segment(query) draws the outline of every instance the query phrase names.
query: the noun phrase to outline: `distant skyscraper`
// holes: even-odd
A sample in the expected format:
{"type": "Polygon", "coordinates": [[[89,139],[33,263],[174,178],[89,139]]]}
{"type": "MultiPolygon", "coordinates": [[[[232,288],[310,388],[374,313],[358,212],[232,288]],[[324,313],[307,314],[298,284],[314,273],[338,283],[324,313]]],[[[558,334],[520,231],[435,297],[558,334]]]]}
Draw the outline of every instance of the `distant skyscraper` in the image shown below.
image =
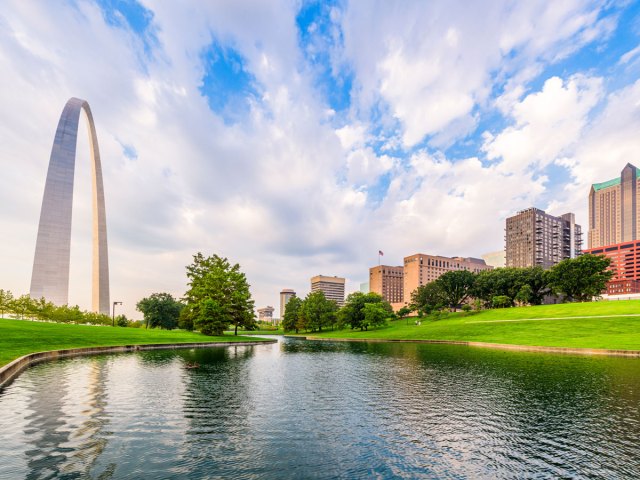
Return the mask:
{"type": "Polygon", "coordinates": [[[640,223],[638,219],[638,197],[640,193],[640,180],[636,167],[628,163],[623,169],[620,176],[608,181],[592,185],[589,195],[589,220],[588,243],[589,249],[631,241],[640,240],[640,223]]]}
{"type": "Polygon", "coordinates": [[[403,287],[404,303],[407,306],[411,301],[411,295],[416,288],[425,284],[433,281],[448,271],[463,270],[467,270],[476,273],[493,268],[487,265],[484,260],[470,257],[448,257],[420,254],[415,254],[404,258],[404,283],[403,287]]]}
{"type": "Polygon", "coordinates": [[[506,267],[523,267],[540,266],[547,269],[567,258],[574,258],[581,254],[582,240],[581,227],[575,223],[575,217],[573,213],[568,213],[557,217],[547,214],[538,208],[530,208],[519,212],[515,215],[506,219],[506,267]]]}
{"type": "Polygon", "coordinates": [[[72,210],[74,176],[78,127],[80,112],[84,110],[88,122],[90,149],[92,164],[93,208],[93,250],[92,307],[94,311],[106,314],[110,312],[108,259],[105,202],[100,157],[96,132],[91,110],[87,102],[77,98],[71,98],[65,105],[58,124],[51,153],[42,203],[31,282],[30,297],[38,299],[43,297],[57,305],[68,304],[72,210]]]}
{"type": "Polygon", "coordinates": [[[295,291],[291,289],[283,289],[280,293],[280,319],[283,319],[286,305],[292,297],[296,296],[296,295],[295,291]]]}
{"type": "Polygon", "coordinates": [[[345,279],[340,277],[331,277],[320,275],[318,275],[311,278],[311,292],[322,291],[327,299],[335,301],[339,306],[344,306],[345,292],[345,279]]]}
{"type": "Polygon", "coordinates": [[[398,303],[403,302],[403,266],[391,266],[381,265],[379,266],[371,267],[369,273],[369,284],[370,292],[377,293],[390,303],[398,303]]]}

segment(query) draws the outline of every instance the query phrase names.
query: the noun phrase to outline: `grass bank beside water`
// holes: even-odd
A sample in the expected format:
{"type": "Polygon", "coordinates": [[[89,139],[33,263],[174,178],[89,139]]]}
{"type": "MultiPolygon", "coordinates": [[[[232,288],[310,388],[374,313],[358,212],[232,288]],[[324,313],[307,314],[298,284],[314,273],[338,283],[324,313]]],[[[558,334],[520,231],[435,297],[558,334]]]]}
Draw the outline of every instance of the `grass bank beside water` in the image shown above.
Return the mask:
{"type": "Polygon", "coordinates": [[[640,350],[640,300],[563,304],[488,310],[470,314],[458,313],[445,314],[439,318],[432,316],[419,319],[399,320],[391,322],[388,326],[363,332],[349,329],[335,331],[307,333],[305,336],[344,339],[432,340],[469,341],[534,346],[609,349],[640,350]],[[415,325],[416,320],[421,320],[421,325],[415,325]]]}
{"type": "MultiPolygon", "coordinates": [[[[45,351],[98,346],[113,346],[159,344],[168,344],[210,342],[247,342],[247,337],[229,335],[219,336],[206,336],[199,333],[182,331],[151,330],[119,327],[95,326],[38,322],[4,319],[0,319],[0,367],[26,354],[45,351]]],[[[261,341],[260,337],[255,339],[255,341],[261,341]]]]}

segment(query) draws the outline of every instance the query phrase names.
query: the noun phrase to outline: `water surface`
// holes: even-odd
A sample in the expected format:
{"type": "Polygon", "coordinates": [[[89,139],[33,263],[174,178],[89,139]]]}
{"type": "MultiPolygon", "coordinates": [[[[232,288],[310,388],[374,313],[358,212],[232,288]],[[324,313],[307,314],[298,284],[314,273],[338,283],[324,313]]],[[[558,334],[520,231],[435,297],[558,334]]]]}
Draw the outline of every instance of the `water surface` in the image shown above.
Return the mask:
{"type": "Polygon", "coordinates": [[[0,478],[275,478],[640,478],[640,361],[636,359],[568,356],[478,349],[448,345],[337,343],[285,340],[273,345],[128,353],[62,360],[32,367],[0,394],[0,478]],[[186,368],[196,362],[199,368],[186,368]]]}

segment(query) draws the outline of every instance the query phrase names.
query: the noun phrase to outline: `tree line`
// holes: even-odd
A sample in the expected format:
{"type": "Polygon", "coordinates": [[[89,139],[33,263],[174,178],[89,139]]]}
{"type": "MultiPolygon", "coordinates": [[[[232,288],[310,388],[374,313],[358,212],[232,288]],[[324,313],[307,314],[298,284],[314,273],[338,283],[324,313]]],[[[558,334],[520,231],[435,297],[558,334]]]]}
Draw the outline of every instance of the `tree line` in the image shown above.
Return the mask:
{"type": "MultiPolygon", "coordinates": [[[[36,299],[27,294],[14,297],[11,291],[0,289],[0,317],[7,315],[13,316],[18,319],[31,320],[48,321],[60,323],[77,323],[97,325],[111,325],[114,320],[108,315],[82,310],[77,306],[57,306],[44,298],[36,299]]],[[[130,322],[123,314],[116,318],[120,326],[127,326],[130,322]]]]}
{"type": "Polygon", "coordinates": [[[416,311],[420,314],[426,314],[445,308],[453,310],[466,305],[468,310],[471,303],[477,308],[503,308],[518,305],[540,305],[546,296],[555,295],[561,302],[574,301],[589,301],[600,295],[613,274],[609,269],[610,261],[608,257],[586,254],[573,259],[566,259],[549,269],[544,271],[541,267],[517,268],[498,268],[475,273],[464,270],[447,272],[434,281],[419,287],[412,294],[411,305],[402,312],[416,311]]]}
{"type": "Polygon", "coordinates": [[[335,301],[327,299],[322,291],[310,292],[304,299],[293,297],[287,302],[281,325],[285,331],[294,331],[298,334],[301,330],[321,332],[323,328],[343,328],[348,327],[355,329],[366,330],[370,327],[377,327],[385,324],[388,318],[395,317],[389,302],[385,301],[382,296],[376,293],[368,293],[356,292],[349,294],[343,307],[339,308],[335,301]]]}

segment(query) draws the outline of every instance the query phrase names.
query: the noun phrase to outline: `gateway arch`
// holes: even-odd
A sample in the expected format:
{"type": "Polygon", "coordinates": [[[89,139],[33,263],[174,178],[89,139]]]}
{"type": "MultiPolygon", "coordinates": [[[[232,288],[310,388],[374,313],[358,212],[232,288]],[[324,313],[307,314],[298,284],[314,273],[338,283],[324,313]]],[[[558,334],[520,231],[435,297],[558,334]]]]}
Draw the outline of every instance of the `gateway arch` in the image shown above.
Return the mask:
{"type": "Polygon", "coordinates": [[[102,172],[95,126],[89,104],[84,100],[72,97],[66,104],[59,120],[51,153],[41,210],[32,275],[30,292],[31,298],[39,298],[43,297],[57,305],[68,304],[71,232],[74,174],[79,119],[81,110],[85,112],[88,125],[90,150],[92,165],[93,235],[92,310],[100,313],[110,314],[108,254],[105,205],[102,172]]]}

